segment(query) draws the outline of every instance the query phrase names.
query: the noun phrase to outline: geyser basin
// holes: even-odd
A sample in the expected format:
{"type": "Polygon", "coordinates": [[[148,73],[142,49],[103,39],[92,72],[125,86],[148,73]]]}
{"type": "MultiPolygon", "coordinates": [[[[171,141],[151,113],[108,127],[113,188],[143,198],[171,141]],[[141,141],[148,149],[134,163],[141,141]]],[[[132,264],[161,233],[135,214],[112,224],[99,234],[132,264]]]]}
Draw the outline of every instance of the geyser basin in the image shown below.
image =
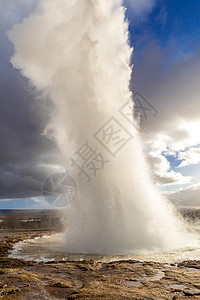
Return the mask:
{"type": "Polygon", "coordinates": [[[12,59],[13,66],[19,69],[39,91],[50,98],[53,103],[54,110],[44,132],[54,140],[58,148],[57,156],[59,165],[68,171],[75,182],[78,189],[76,199],[67,207],[65,216],[66,228],[62,243],[58,246],[67,253],[103,254],[104,255],[136,253],[142,249],[150,250],[157,249],[180,248],[180,245],[192,246],[193,238],[187,232],[184,222],[178,217],[174,209],[168,201],[159,195],[158,191],[153,187],[143,153],[136,122],[132,116],[134,112],[130,109],[133,105],[129,83],[132,70],[130,66],[132,51],[128,39],[128,25],[125,19],[125,11],[120,0],[85,0],[65,1],[45,0],[39,2],[39,6],[35,14],[24,20],[22,24],[16,25],[8,35],[14,45],[15,53],[12,59]]]}
{"type": "MultiPolygon", "coordinates": [[[[9,256],[13,258],[20,258],[25,260],[44,261],[67,261],[71,260],[78,261],[85,259],[86,260],[93,260],[97,261],[106,262],[121,260],[129,260],[152,261],[166,263],[176,263],[187,260],[200,260],[200,239],[193,239],[193,246],[187,247],[182,247],[178,249],[170,250],[154,250],[150,251],[143,249],[145,250],[136,251],[131,254],[127,255],[102,255],[80,254],[66,253],[66,246],[63,242],[64,234],[57,234],[50,236],[45,236],[40,238],[36,238],[17,243],[14,247],[9,256]]],[[[200,232],[200,225],[199,230],[200,232]]]]}

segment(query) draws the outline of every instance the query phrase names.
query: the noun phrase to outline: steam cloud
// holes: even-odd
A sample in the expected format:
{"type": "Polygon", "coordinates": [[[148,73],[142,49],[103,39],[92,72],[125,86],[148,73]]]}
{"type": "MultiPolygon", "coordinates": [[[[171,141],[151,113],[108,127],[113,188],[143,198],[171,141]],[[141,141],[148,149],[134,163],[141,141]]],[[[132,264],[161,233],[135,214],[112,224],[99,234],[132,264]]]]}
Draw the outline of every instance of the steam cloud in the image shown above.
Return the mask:
{"type": "Polygon", "coordinates": [[[136,121],[128,122],[119,111],[123,104],[132,101],[129,86],[129,82],[132,70],[130,66],[132,51],[128,42],[128,25],[125,19],[125,10],[120,0],[75,0],[71,1],[59,0],[48,0],[40,2],[36,12],[21,24],[15,25],[9,36],[15,48],[15,53],[11,60],[14,67],[20,70],[38,90],[49,96],[54,105],[54,110],[44,133],[49,135],[58,144],[60,163],[70,171],[77,184],[79,191],[77,198],[66,211],[66,222],[65,243],[66,251],[76,253],[125,254],[141,249],[168,248],[174,248],[183,245],[188,237],[183,223],[177,216],[172,206],[163,198],[157,192],[152,185],[146,164],[143,157],[140,140],[136,128],[136,121]],[[94,138],[94,134],[112,117],[133,137],[114,157],[94,138]],[[76,166],[71,166],[69,157],[74,157],[77,151],[86,141],[104,157],[107,162],[103,168],[96,173],[89,184],[76,166]]]}

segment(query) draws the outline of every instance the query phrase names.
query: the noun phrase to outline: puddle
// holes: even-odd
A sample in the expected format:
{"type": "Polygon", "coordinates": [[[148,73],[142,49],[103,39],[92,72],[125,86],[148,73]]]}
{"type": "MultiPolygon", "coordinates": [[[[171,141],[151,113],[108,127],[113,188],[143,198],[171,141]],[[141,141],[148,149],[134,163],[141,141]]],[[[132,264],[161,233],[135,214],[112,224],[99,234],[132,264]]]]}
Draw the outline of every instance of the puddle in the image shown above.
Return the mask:
{"type": "Polygon", "coordinates": [[[187,289],[188,287],[186,285],[176,284],[172,284],[168,286],[170,288],[178,291],[182,291],[183,289],[187,289]]]}
{"type": "Polygon", "coordinates": [[[143,267],[143,264],[141,263],[136,263],[132,262],[134,263],[128,263],[128,265],[132,267],[137,267],[135,268],[139,267],[143,267]]]}
{"type": "Polygon", "coordinates": [[[157,270],[158,272],[155,276],[151,276],[145,275],[139,277],[139,280],[146,281],[157,281],[161,279],[165,276],[165,273],[162,271],[157,270]]]}
{"type": "Polygon", "coordinates": [[[125,281],[124,284],[125,286],[130,287],[141,287],[142,285],[142,283],[138,281],[134,281],[130,280],[129,281],[125,281]]]}

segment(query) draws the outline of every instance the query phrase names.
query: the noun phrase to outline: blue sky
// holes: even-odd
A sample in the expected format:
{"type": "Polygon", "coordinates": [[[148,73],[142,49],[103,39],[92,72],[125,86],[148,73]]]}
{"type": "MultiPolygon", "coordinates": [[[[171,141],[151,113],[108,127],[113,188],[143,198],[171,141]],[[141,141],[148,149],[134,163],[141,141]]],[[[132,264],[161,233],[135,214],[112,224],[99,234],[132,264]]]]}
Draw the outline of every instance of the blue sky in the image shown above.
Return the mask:
{"type": "MultiPolygon", "coordinates": [[[[161,190],[173,192],[174,197],[178,194],[180,189],[184,200],[184,191],[188,192],[194,188],[199,190],[200,176],[200,152],[199,147],[200,93],[199,83],[200,77],[200,57],[199,53],[200,43],[200,2],[196,0],[185,0],[181,1],[167,0],[124,0],[127,7],[127,17],[129,21],[130,42],[134,49],[133,57],[134,69],[130,86],[133,91],[139,91],[157,110],[158,114],[155,118],[150,115],[146,123],[143,138],[145,152],[157,184],[161,190]]],[[[37,1],[20,0],[17,4],[7,1],[1,3],[1,29],[0,33],[2,42],[0,48],[1,58],[0,62],[1,70],[0,76],[5,95],[11,99],[13,93],[18,96],[17,109],[19,110],[27,106],[27,102],[19,102],[25,97],[31,97],[31,92],[26,87],[26,81],[19,76],[9,63],[10,56],[13,50],[11,43],[7,39],[6,32],[17,22],[22,21],[23,17],[27,17],[33,10],[37,1]],[[12,81],[14,91],[5,88],[6,79],[12,81]]],[[[35,145],[43,149],[43,156],[49,145],[47,141],[39,140],[38,135],[39,130],[35,125],[42,122],[38,106],[30,101],[31,108],[38,112],[38,117],[30,122],[29,126],[36,136],[31,136],[25,126],[21,124],[24,129],[23,138],[23,143],[27,143],[28,152],[24,154],[30,160],[34,156],[31,152],[33,139],[35,145]]],[[[20,165],[19,170],[23,170],[23,177],[19,176],[17,169],[11,163],[5,164],[5,157],[2,171],[5,176],[12,174],[14,184],[30,185],[29,179],[32,175],[31,183],[35,188],[37,174],[33,167],[35,160],[28,168],[33,172],[25,176],[25,166],[20,165]]],[[[28,205],[37,208],[43,207],[44,203],[31,197],[30,199],[0,202],[0,208],[9,208],[13,207],[24,208],[28,205]]],[[[10,115],[13,103],[6,101],[4,105],[4,116],[6,111],[10,115]]],[[[20,123],[18,119],[17,122],[8,127],[19,126],[20,123]]],[[[7,189],[6,182],[1,189],[7,189]]],[[[13,115],[17,111],[13,107],[13,115]]],[[[5,198],[6,192],[0,196],[5,198]]],[[[7,97],[2,93],[1,97],[7,97]]],[[[13,148],[9,144],[9,149],[13,148]]],[[[18,149],[20,153],[20,144],[18,149]]]]}
{"type": "Polygon", "coordinates": [[[158,43],[161,48],[165,49],[172,48],[173,52],[169,59],[162,62],[168,66],[168,64],[176,63],[177,60],[191,55],[199,47],[200,37],[200,20],[199,16],[200,12],[200,2],[195,0],[191,1],[186,0],[182,1],[177,1],[169,0],[165,1],[157,0],[152,8],[152,10],[148,15],[139,17],[135,20],[134,16],[131,9],[127,10],[127,15],[130,22],[129,31],[130,29],[130,37],[131,45],[138,51],[144,47],[144,44],[154,40],[158,43]]]}
{"type": "Polygon", "coordinates": [[[151,38],[157,39],[163,47],[168,45],[174,39],[180,46],[189,50],[193,50],[198,44],[200,37],[200,20],[199,16],[200,10],[200,4],[198,0],[189,1],[189,0],[178,1],[170,0],[164,1],[158,0],[150,13],[144,17],[138,18],[135,23],[134,16],[131,10],[127,10],[127,14],[130,21],[130,29],[131,41],[133,45],[137,45],[137,37],[146,34],[151,38]]]}

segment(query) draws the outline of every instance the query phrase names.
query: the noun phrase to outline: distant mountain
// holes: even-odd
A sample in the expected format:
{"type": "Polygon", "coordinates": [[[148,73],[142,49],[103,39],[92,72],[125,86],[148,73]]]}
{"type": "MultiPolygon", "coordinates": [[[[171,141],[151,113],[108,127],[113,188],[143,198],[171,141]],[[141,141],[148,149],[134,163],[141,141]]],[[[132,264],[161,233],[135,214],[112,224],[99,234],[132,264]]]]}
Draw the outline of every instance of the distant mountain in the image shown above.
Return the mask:
{"type": "Polygon", "coordinates": [[[193,185],[187,189],[171,194],[170,193],[169,199],[177,206],[200,206],[200,185],[193,185]]]}
{"type": "Polygon", "coordinates": [[[51,207],[42,197],[40,197],[35,198],[28,198],[16,199],[12,199],[0,200],[0,209],[52,209],[52,205],[51,207]]]}

